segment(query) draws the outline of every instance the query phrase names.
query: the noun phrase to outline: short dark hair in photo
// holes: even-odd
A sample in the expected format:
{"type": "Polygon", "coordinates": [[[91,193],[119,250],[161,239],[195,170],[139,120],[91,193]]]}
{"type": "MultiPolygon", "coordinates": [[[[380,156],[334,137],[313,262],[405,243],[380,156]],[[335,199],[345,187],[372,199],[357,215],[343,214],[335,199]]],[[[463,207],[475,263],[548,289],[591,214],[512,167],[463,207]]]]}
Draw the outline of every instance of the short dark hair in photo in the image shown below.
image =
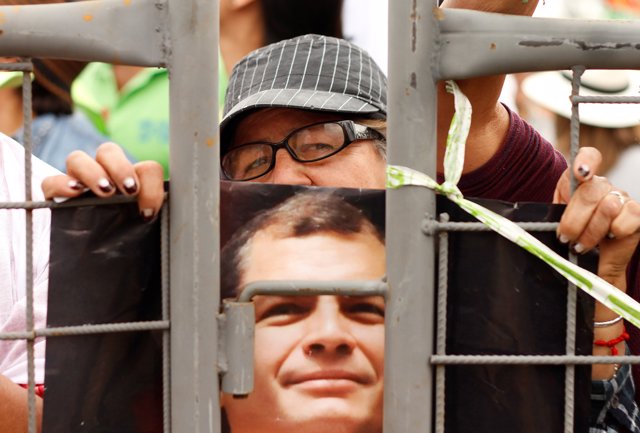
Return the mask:
{"type": "Polygon", "coordinates": [[[334,233],[347,236],[362,233],[371,234],[384,244],[384,234],[363,213],[362,211],[339,196],[331,193],[310,191],[298,193],[276,206],[256,215],[248,223],[237,230],[221,251],[221,293],[223,298],[235,297],[239,292],[242,273],[248,264],[246,258],[251,247],[252,239],[258,232],[269,229],[278,238],[297,237],[303,237],[321,233],[334,233]]]}

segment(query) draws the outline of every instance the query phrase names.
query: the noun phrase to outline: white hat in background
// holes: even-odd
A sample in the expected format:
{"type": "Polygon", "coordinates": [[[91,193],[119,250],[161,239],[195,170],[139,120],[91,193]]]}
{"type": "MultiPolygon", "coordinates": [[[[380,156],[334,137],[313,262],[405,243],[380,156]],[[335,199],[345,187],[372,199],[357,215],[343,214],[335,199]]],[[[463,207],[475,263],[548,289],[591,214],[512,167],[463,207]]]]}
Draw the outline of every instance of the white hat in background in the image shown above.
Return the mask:
{"type": "MultiPolygon", "coordinates": [[[[541,106],[555,113],[567,118],[571,118],[571,104],[570,99],[572,83],[571,78],[571,71],[551,71],[532,74],[523,81],[522,90],[527,97],[541,106]]],[[[640,96],[640,72],[625,70],[587,70],[583,75],[581,81],[580,95],[587,96],[640,96]]],[[[589,125],[610,128],[617,128],[634,126],[640,124],[640,104],[604,104],[582,103],[579,106],[580,122],[589,125]]]]}

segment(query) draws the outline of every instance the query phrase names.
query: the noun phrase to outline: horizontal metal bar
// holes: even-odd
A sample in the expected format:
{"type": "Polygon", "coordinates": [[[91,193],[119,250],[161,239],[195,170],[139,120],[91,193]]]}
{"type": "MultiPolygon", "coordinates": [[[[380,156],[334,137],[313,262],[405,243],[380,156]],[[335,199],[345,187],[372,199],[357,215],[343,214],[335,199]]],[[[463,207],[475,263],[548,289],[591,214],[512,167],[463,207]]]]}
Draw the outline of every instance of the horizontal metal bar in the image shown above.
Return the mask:
{"type": "Polygon", "coordinates": [[[169,50],[162,35],[167,33],[166,4],[165,0],[101,0],[54,4],[13,6],[0,6],[0,16],[2,16],[0,44],[0,56],[20,56],[94,61],[145,66],[166,66],[169,50]]]}
{"type": "MultiPolygon", "coordinates": [[[[444,223],[435,221],[436,220],[425,219],[423,222],[422,229],[425,234],[431,235],[438,232],[451,231],[465,232],[486,231],[492,231],[491,227],[479,222],[448,222],[444,223]]],[[[514,222],[519,226],[525,230],[530,232],[543,231],[556,231],[559,223],[555,222],[548,222],[544,223],[538,222],[514,222]]]]}
{"type": "Polygon", "coordinates": [[[31,340],[40,337],[55,337],[60,336],[83,335],[120,332],[132,332],[154,330],[166,330],[170,329],[170,321],[143,321],[139,322],[116,323],[106,324],[97,324],[73,326],[56,327],[37,329],[32,332],[18,332],[0,333],[0,340],[16,340],[20,339],[31,340]]]}
{"type": "MultiPolygon", "coordinates": [[[[104,197],[106,198],[96,197],[78,198],[61,202],[56,202],[51,200],[34,202],[0,202],[0,210],[5,209],[39,209],[48,208],[52,209],[61,208],[67,208],[88,206],[107,205],[133,203],[137,201],[137,197],[133,196],[127,196],[118,194],[111,197],[104,197]]],[[[164,193],[164,201],[168,201],[168,193],[164,193]]]]}
{"type": "Polygon", "coordinates": [[[11,63],[0,63],[0,71],[13,71],[32,72],[33,68],[32,63],[28,62],[15,62],[11,63]]]}
{"type": "Polygon", "coordinates": [[[324,281],[287,280],[282,280],[278,281],[259,281],[251,283],[245,286],[238,298],[238,302],[250,302],[253,297],[257,295],[298,296],[321,295],[352,296],[386,296],[388,286],[386,282],[378,280],[324,281]]]}
{"type": "Polygon", "coordinates": [[[640,103],[640,96],[591,96],[575,95],[570,97],[571,102],[584,103],[596,103],[619,104],[625,104],[640,103]]]}
{"type": "Polygon", "coordinates": [[[435,80],[450,79],[461,79],[498,74],[534,71],[569,69],[574,65],[583,65],[588,68],[625,69],[640,69],[640,20],[580,20],[545,18],[536,18],[497,14],[457,9],[435,9],[434,13],[440,30],[436,52],[437,58],[433,60],[435,80]]]}
{"type": "Polygon", "coordinates": [[[487,365],[491,364],[500,365],[563,365],[572,364],[576,365],[597,364],[640,364],[640,356],[597,356],[575,355],[433,355],[430,359],[432,364],[437,365],[487,365]]]}
{"type": "Polygon", "coordinates": [[[93,197],[85,199],[78,199],[71,201],[67,201],[58,203],[54,201],[24,202],[0,202],[0,209],[24,209],[63,208],[87,206],[103,205],[116,204],[131,203],[136,201],[136,197],[132,197],[121,195],[117,195],[109,198],[103,198],[93,197]]]}

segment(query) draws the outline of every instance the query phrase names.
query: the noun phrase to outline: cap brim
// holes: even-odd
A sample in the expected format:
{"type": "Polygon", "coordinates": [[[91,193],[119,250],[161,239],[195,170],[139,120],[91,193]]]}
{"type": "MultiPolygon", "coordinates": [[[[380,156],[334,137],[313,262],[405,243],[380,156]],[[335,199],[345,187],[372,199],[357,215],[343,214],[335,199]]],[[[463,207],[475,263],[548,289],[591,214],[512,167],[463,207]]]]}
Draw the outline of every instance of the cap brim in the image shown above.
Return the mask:
{"type": "Polygon", "coordinates": [[[316,91],[305,89],[272,89],[255,93],[236,104],[223,118],[220,125],[220,132],[222,136],[225,127],[235,118],[239,115],[253,109],[274,107],[283,108],[290,108],[315,111],[369,115],[378,112],[384,113],[380,109],[369,103],[354,96],[322,91],[316,91]]]}
{"type": "MultiPolygon", "coordinates": [[[[570,100],[571,90],[571,81],[564,77],[560,72],[552,71],[532,74],[522,82],[522,90],[527,97],[539,105],[566,118],[571,118],[571,104],[570,100]]],[[[579,106],[580,123],[589,125],[608,128],[619,128],[635,126],[640,124],[640,104],[604,104],[582,103],[579,106]]],[[[603,93],[584,88],[580,88],[580,95],[587,96],[640,96],[640,74],[634,72],[629,75],[630,80],[628,88],[623,92],[612,94],[603,93]]]]}

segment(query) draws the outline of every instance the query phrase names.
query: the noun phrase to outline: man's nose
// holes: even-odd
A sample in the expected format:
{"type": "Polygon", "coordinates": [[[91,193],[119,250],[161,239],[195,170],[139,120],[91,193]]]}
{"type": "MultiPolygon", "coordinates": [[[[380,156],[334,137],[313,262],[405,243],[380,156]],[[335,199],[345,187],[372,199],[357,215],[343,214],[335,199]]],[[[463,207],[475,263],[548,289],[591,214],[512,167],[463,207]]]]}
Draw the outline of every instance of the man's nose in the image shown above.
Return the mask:
{"type": "Polygon", "coordinates": [[[343,314],[340,309],[338,301],[326,302],[325,305],[318,305],[309,318],[309,331],[303,341],[302,348],[306,356],[342,356],[351,354],[356,346],[356,341],[349,328],[349,321],[343,314]]]}
{"type": "Polygon", "coordinates": [[[275,165],[272,171],[271,179],[272,183],[277,184],[302,185],[313,185],[313,181],[308,177],[306,168],[304,164],[296,161],[291,156],[286,149],[279,149],[276,153],[275,165]]]}

